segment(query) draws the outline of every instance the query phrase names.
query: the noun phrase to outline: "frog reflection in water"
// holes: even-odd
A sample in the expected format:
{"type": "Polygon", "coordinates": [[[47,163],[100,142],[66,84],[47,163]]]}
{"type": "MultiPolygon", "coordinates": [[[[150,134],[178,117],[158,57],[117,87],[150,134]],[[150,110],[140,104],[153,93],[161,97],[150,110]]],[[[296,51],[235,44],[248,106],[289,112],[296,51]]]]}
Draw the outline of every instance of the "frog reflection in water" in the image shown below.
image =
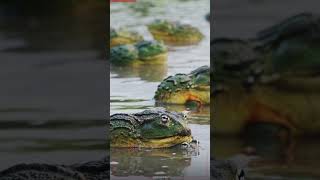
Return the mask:
{"type": "Polygon", "coordinates": [[[167,72],[167,64],[157,64],[151,65],[148,64],[144,65],[140,65],[139,67],[135,67],[133,68],[130,66],[111,66],[110,71],[111,69],[111,73],[116,74],[117,74],[117,77],[124,78],[137,77],[142,79],[140,80],[144,80],[148,82],[156,82],[160,81],[166,76],[167,72]]]}
{"type": "Polygon", "coordinates": [[[195,146],[189,147],[182,145],[178,145],[174,147],[170,148],[154,149],[139,149],[117,148],[111,148],[111,161],[117,163],[111,164],[111,171],[112,175],[117,176],[123,176],[127,175],[134,176],[140,176],[151,177],[156,175],[160,172],[162,175],[173,176],[181,176],[184,169],[191,165],[191,156],[198,156],[198,147],[196,147],[196,143],[194,141],[195,146]]]}

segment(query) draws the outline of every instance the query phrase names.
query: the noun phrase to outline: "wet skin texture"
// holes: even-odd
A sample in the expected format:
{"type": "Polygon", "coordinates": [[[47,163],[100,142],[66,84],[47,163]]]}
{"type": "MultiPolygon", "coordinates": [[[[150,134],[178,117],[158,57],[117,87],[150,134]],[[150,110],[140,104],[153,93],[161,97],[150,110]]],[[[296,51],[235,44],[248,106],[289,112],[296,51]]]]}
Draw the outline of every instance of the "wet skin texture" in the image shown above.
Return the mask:
{"type": "Polygon", "coordinates": [[[191,130],[186,126],[186,114],[182,113],[172,112],[167,111],[164,109],[155,109],[151,110],[146,110],[139,113],[131,114],[113,114],[110,118],[110,131],[111,147],[134,148],[142,147],[145,148],[158,148],[171,147],[183,143],[190,143],[192,140],[191,134],[191,130]]]}
{"type": "Polygon", "coordinates": [[[140,42],[135,44],[123,45],[116,46],[110,49],[110,61],[113,65],[124,66],[131,65],[131,66],[143,64],[163,64],[166,62],[167,58],[167,53],[168,49],[167,48],[163,43],[155,41],[142,41],[140,42]]]}
{"type": "Polygon", "coordinates": [[[155,99],[158,103],[177,104],[185,104],[191,102],[195,102],[199,105],[210,104],[210,68],[207,66],[203,66],[196,69],[188,74],[177,74],[173,76],[169,76],[160,83],[155,94],[155,99]]]}
{"type": "Polygon", "coordinates": [[[203,34],[196,28],[186,24],[182,24],[177,22],[172,22],[165,20],[157,20],[148,25],[149,32],[153,35],[156,40],[160,40],[167,44],[171,45],[175,45],[179,46],[196,44],[200,42],[203,38],[203,34]]]}
{"type": "Polygon", "coordinates": [[[141,41],[143,41],[143,37],[136,32],[131,32],[127,30],[123,29],[115,30],[117,29],[111,28],[110,31],[110,48],[120,45],[132,44],[137,43],[141,41]]]}
{"type": "Polygon", "coordinates": [[[306,134],[310,135],[319,134],[320,130],[319,112],[320,88],[320,77],[318,71],[320,64],[320,25],[319,17],[309,14],[304,13],[289,18],[277,24],[258,33],[256,38],[244,40],[234,39],[216,39],[211,42],[212,46],[211,52],[214,63],[212,83],[213,87],[211,97],[214,98],[214,114],[216,125],[216,133],[229,134],[241,133],[245,126],[252,123],[265,123],[286,128],[290,133],[297,134],[306,134]]]}

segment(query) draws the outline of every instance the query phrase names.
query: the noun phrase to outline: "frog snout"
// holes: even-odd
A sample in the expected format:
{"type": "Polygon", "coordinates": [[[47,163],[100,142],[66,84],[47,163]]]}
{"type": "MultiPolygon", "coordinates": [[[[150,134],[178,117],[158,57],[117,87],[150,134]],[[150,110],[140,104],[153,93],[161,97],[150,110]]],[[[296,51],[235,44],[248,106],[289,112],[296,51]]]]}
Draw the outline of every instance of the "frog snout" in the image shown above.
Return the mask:
{"type": "Polygon", "coordinates": [[[186,128],[182,130],[179,134],[183,136],[187,136],[191,135],[191,129],[187,128],[186,128]]]}

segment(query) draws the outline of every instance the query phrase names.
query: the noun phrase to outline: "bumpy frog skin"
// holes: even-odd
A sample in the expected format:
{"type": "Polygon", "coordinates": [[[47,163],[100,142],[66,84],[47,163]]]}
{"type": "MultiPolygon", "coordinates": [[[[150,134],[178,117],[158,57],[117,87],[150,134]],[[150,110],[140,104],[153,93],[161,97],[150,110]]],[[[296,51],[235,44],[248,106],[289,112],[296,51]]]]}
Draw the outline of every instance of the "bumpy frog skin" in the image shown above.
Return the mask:
{"type": "Polygon", "coordinates": [[[160,40],[164,41],[164,43],[171,45],[190,45],[199,43],[203,38],[203,34],[196,28],[186,24],[181,24],[177,22],[172,22],[165,20],[157,20],[152,23],[148,25],[148,28],[151,33],[155,39],[160,41],[160,40]]]}
{"type": "Polygon", "coordinates": [[[213,88],[211,97],[214,98],[214,114],[211,116],[216,119],[215,123],[216,129],[215,133],[231,134],[241,132],[245,126],[251,123],[266,123],[284,127],[295,134],[319,134],[320,130],[320,122],[318,118],[320,111],[320,79],[318,71],[320,64],[320,34],[320,29],[319,18],[309,14],[301,14],[290,18],[272,27],[258,33],[257,38],[249,40],[221,39],[213,41],[212,58],[215,66],[212,81],[213,88]]]}
{"type": "Polygon", "coordinates": [[[171,147],[180,144],[185,143],[189,143],[192,141],[191,130],[187,127],[186,122],[186,114],[184,113],[170,112],[160,108],[158,109],[146,110],[139,113],[131,114],[115,114],[111,115],[110,120],[110,131],[111,147],[126,148],[160,148],[171,147]]]}
{"type": "Polygon", "coordinates": [[[111,48],[110,53],[110,60],[112,64],[117,65],[129,65],[150,64],[163,64],[166,62],[167,58],[167,53],[168,49],[167,48],[163,43],[155,41],[142,41],[133,45],[121,45],[111,48]]]}
{"type": "Polygon", "coordinates": [[[156,101],[161,103],[176,104],[185,104],[192,101],[199,103],[200,105],[205,104],[210,104],[210,68],[207,66],[203,66],[199,68],[188,74],[177,74],[173,76],[170,76],[163,80],[160,85],[159,85],[154,97],[156,101]]]}
{"type": "Polygon", "coordinates": [[[110,29],[110,48],[120,45],[133,44],[138,42],[143,41],[143,37],[136,32],[131,32],[127,30],[123,29],[115,30],[117,29],[111,28],[110,29]]]}
{"type": "Polygon", "coordinates": [[[67,165],[43,164],[36,163],[30,164],[18,164],[0,172],[0,180],[65,180],[63,179],[70,180],[92,180],[109,179],[110,175],[109,171],[110,165],[109,156],[101,160],[88,162],[81,164],[76,164],[67,166],[67,165]]]}

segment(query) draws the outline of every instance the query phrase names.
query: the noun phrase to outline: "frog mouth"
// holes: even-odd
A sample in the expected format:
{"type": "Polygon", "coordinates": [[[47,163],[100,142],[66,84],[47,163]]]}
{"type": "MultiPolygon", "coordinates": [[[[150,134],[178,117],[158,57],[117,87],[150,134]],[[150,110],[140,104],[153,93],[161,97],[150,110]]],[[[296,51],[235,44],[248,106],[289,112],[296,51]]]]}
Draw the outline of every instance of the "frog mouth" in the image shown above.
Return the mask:
{"type": "Polygon", "coordinates": [[[124,142],[123,139],[114,139],[113,144],[111,144],[112,147],[123,148],[129,148],[127,147],[134,148],[156,148],[154,149],[161,148],[166,148],[173,147],[180,144],[187,143],[191,143],[194,139],[191,134],[191,130],[188,128],[184,128],[177,133],[171,136],[162,137],[144,138],[126,138],[124,142]]]}
{"type": "Polygon", "coordinates": [[[177,136],[173,136],[159,139],[150,139],[143,141],[143,147],[156,148],[163,148],[176,146],[176,145],[184,143],[188,143],[192,142],[193,138],[191,135],[175,135],[177,136]]]}

